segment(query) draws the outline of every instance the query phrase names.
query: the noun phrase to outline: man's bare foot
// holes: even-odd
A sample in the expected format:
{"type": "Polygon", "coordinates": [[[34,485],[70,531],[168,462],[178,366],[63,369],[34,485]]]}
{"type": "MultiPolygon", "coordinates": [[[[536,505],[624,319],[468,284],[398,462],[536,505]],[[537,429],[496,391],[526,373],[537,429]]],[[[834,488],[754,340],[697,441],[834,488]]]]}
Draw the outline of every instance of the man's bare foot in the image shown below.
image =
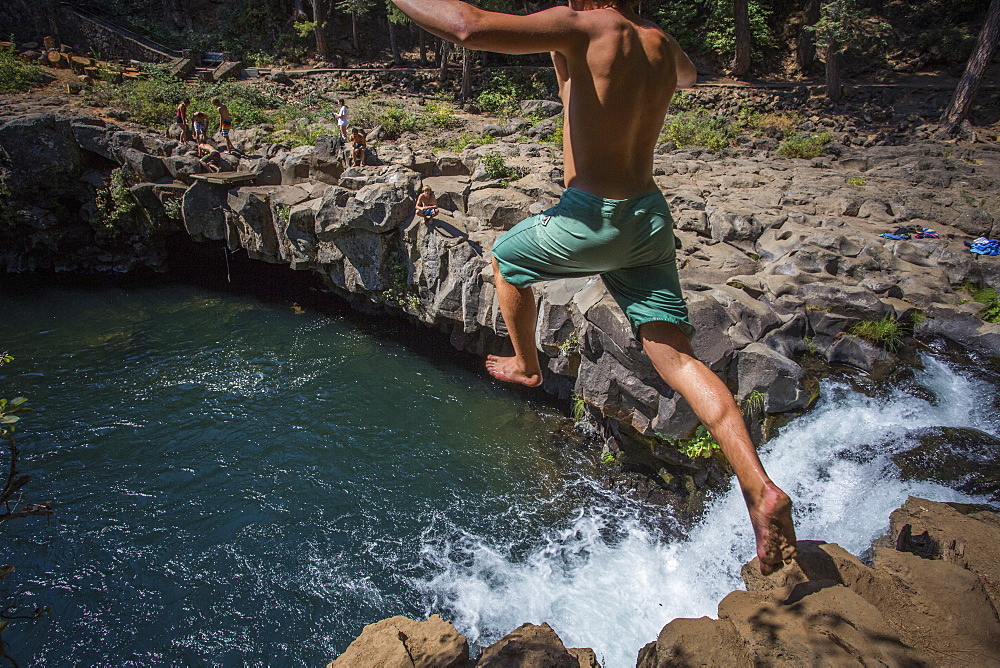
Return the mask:
{"type": "Polygon", "coordinates": [[[759,559],[761,572],[765,575],[769,575],[789,563],[797,556],[796,539],[791,514],[792,505],[788,496],[770,481],[757,498],[752,498],[750,494],[745,495],[756,539],[757,554],[759,559]]]}
{"type": "Polygon", "coordinates": [[[521,384],[531,387],[540,386],[542,379],[540,371],[530,371],[522,369],[517,357],[501,357],[489,354],[486,361],[486,368],[493,377],[501,381],[521,384]]]}

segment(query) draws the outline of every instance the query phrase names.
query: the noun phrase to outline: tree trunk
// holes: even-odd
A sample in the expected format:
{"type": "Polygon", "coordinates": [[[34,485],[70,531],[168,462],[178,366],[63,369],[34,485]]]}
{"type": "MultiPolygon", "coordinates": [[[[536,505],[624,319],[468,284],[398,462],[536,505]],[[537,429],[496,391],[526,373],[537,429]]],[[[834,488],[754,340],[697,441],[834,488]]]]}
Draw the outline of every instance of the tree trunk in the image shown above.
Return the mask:
{"type": "Polygon", "coordinates": [[[826,49],[826,68],[827,94],[828,98],[834,101],[839,101],[842,95],[842,91],[840,71],[840,58],[839,45],[833,40],[826,49]]]}
{"type": "Polygon", "coordinates": [[[748,0],[733,0],[735,28],[735,52],[731,67],[733,75],[739,77],[746,75],[750,68],[751,58],[750,27],[748,9],[748,0]]]}
{"type": "Polygon", "coordinates": [[[388,26],[388,33],[393,62],[394,66],[399,66],[402,64],[402,60],[399,49],[397,36],[396,27],[391,18],[387,16],[388,26]]]}
{"type": "Polygon", "coordinates": [[[426,68],[427,64],[426,32],[423,29],[418,27],[418,37],[419,59],[420,65],[426,68]]]}
{"type": "Polygon", "coordinates": [[[801,73],[808,74],[812,69],[816,54],[815,37],[812,31],[805,29],[816,24],[820,18],[820,0],[805,0],[804,7],[804,19],[802,29],[798,38],[796,58],[798,67],[801,73]]]}
{"type": "Polygon", "coordinates": [[[357,16],[353,11],[351,14],[351,20],[353,39],[354,48],[357,53],[360,54],[360,48],[357,29],[357,16]]]}
{"type": "Polygon", "coordinates": [[[326,61],[329,57],[329,47],[326,39],[324,25],[325,12],[323,4],[325,0],[311,0],[313,19],[316,24],[314,30],[314,34],[316,42],[316,51],[318,56],[326,61]]]}
{"type": "Polygon", "coordinates": [[[472,71],[472,66],[474,57],[472,53],[469,49],[463,47],[462,62],[462,78],[460,98],[463,102],[469,99],[471,95],[472,71]]]}
{"type": "Polygon", "coordinates": [[[987,15],[986,21],[980,33],[978,41],[970,58],[950,104],[942,117],[941,122],[947,132],[954,134],[967,116],[978,92],[985,71],[992,57],[1000,37],[1000,0],[992,0],[987,15]]]}
{"type": "Polygon", "coordinates": [[[441,61],[439,77],[439,82],[443,82],[446,81],[449,55],[450,51],[451,43],[445,40],[442,40],[440,52],[441,52],[441,61]]]}

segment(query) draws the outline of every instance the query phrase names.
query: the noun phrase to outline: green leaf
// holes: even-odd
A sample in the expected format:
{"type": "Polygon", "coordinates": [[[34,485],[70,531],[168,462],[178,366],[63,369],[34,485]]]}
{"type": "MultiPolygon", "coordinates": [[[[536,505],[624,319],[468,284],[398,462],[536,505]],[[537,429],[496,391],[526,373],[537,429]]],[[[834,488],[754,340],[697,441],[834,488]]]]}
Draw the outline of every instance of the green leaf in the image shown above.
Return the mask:
{"type": "Polygon", "coordinates": [[[15,570],[15,567],[12,565],[6,565],[1,567],[0,568],[0,578],[5,577],[15,570]]]}
{"type": "Polygon", "coordinates": [[[23,397],[17,397],[10,401],[10,405],[13,407],[19,406],[27,402],[27,398],[23,397]]]}
{"type": "Polygon", "coordinates": [[[0,418],[0,423],[7,424],[11,424],[18,421],[20,418],[15,415],[5,415],[1,420],[0,418]]]}

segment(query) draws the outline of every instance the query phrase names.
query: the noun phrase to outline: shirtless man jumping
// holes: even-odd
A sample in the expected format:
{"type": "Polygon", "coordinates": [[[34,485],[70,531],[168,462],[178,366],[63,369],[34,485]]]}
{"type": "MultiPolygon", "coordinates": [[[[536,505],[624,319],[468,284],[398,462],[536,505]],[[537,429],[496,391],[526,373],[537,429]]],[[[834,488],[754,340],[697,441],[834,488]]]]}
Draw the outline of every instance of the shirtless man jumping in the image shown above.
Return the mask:
{"type": "Polygon", "coordinates": [[[557,206],[522,222],[499,238],[493,247],[495,284],[501,309],[515,352],[515,357],[489,356],[487,369],[500,380],[536,387],[542,380],[535,339],[536,306],[530,285],[540,281],[599,274],[625,313],[659,375],[686,400],[719,443],[737,475],[754,529],[761,571],[768,575],[796,556],[790,498],[771,481],[759,459],[734,400],[724,383],[694,356],[689,338],[693,333],[677,275],[672,221],[665,201],[652,178],[653,152],[675,88],[693,86],[698,72],[673,38],[633,12],[639,0],[570,0],[567,4],[524,16],[487,12],[459,0],[392,0],[415,23],[434,34],[467,48],[512,54],[551,53],[564,106],[564,166],[566,191],[557,206]],[[616,140],[606,141],[613,121],[616,140]]]}

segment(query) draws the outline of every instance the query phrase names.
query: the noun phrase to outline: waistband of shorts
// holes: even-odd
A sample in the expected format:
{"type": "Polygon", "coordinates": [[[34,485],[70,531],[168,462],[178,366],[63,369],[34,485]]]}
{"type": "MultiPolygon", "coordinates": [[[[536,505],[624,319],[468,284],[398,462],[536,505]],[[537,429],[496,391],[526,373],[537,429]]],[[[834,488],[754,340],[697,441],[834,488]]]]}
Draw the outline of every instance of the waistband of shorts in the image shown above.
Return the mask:
{"type": "Polygon", "coordinates": [[[589,192],[574,187],[570,187],[565,190],[562,196],[563,200],[582,202],[593,204],[618,206],[634,204],[649,198],[664,198],[662,193],[659,189],[626,199],[618,199],[604,198],[589,192]]]}

